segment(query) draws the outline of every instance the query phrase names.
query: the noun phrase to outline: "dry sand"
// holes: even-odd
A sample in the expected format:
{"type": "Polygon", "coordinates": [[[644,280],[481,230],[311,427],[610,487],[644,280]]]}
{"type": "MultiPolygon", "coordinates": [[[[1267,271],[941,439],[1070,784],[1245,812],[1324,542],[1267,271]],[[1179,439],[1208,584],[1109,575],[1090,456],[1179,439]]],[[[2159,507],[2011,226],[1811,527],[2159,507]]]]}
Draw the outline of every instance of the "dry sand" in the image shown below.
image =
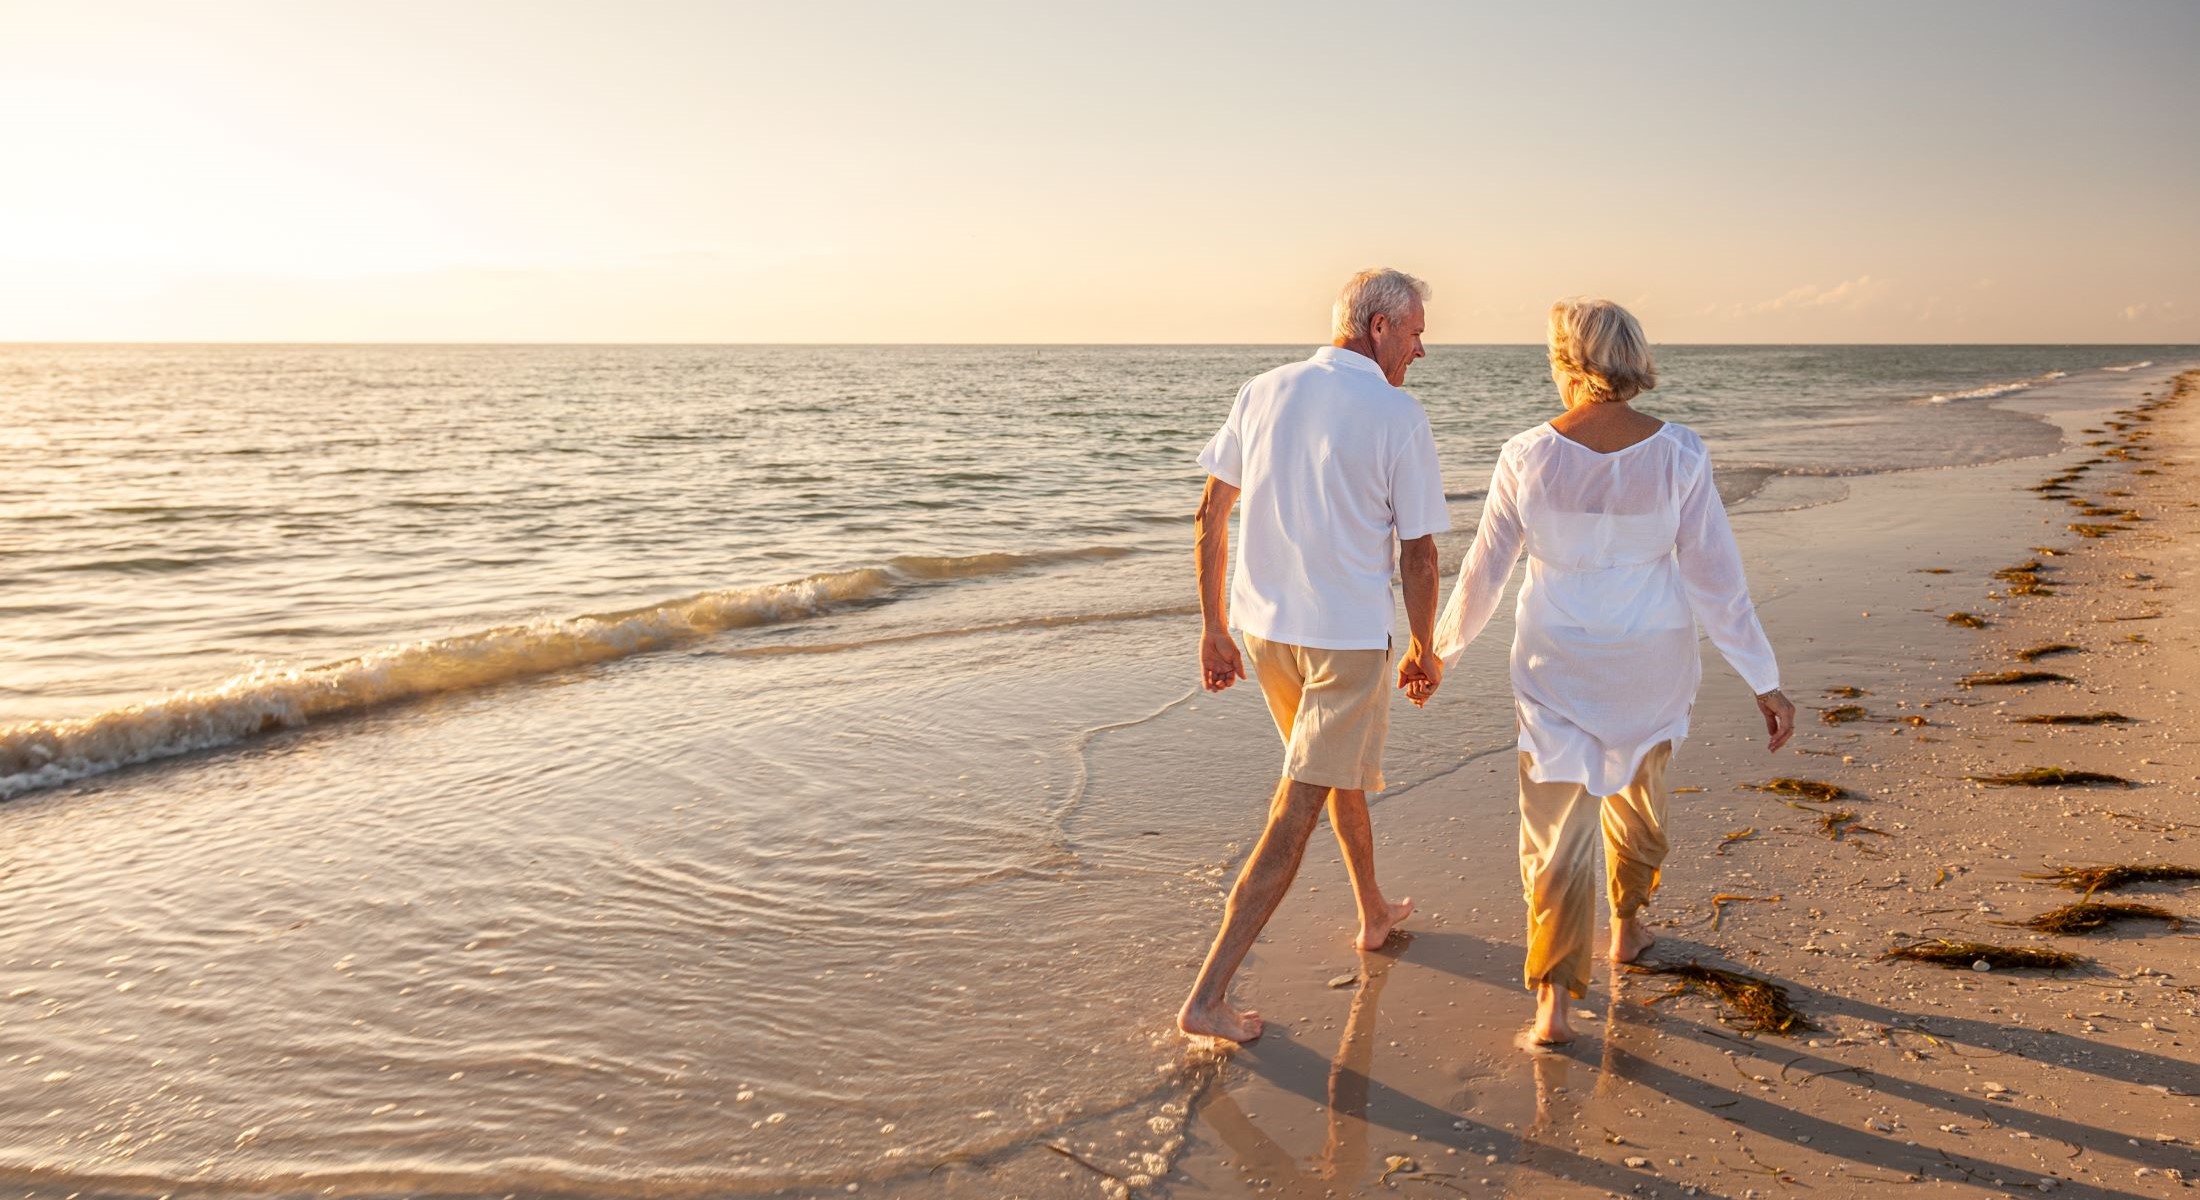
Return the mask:
{"type": "MultiPolygon", "coordinates": [[[[1710,662],[1692,738],[1674,764],[1674,853],[1650,917],[1661,940],[1650,961],[1728,966],[1781,982],[1816,1029],[1789,1036],[1750,1034],[1701,996],[1664,997],[1666,979],[1598,973],[1575,1047],[1536,1054],[1518,1044],[1532,1005],[1519,983],[1521,921],[1509,748],[1491,747],[1449,776],[1382,800],[1376,817],[1385,885],[1421,900],[1410,934],[1376,955],[1351,952],[1349,891],[1325,839],[1233,992],[1268,1018],[1268,1035],[1228,1056],[1191,1113],[1186,1154],[1152,1190],[1175,1197],[1388,1194],[1706,1196],[2178,1195],[2200,1172],[2200,932],[2149,923],[2055,939],[2003,925],[2079,898],[2024,876],[2056,866],[2145,861],[2200,866],[2194,586],[2200,573],[2200,374],[2170,403],[2171,370],[2068,379],[2024,401],[2069,429],[2070,449],[2049,459],[1854,479],[1847,500],[1797,511],[1739,511],[1735,519],[1790,694],[1804,709],[1796,750],[1768,757],[1750,698],[1724,665],[1710,662]],[[2067,949],[2093,961],[2077,971],[1955,969],[1880,960],[1891,945],[1931,936],[2067,949]],[[1822,834],[1821,816],[1742,786],[1778,775],[1829,780],[1857,794],[1839,805],[1877,833],[1822,834]],[[1966,776],[2056,765],[2132,777],[2136,787],[1984,787],[1966,776]],[[2023,668],[2013,651],[2051,641],[2083,648],[2032,664],[2075,681],[2026,687],[1962,687],[1966,673],[2023,668]],[[2137,517],[2081,516],[2075,504],[2027,489],[2078,463],[2077,496],[2137,517]],[[2016,724],[2015,715],[2120,710],[2136,724],[2065,728],[2016,724]],[[2044,594],[2012,596],[1994,571],[2038,558],[2044,594]],[[1816,709],[1860,705],[1862,719],[1828,725],[1816,709]],[[1712,897],[1724,893],[1777,899],[1730,903],[1714,921],[1712,897]],[[2071,523],[2113,525],[2106,537],[2080,538],[2071,523]],[[1949,623],[1958,610],[1985,617],[1983,630],[1949,623]]],[[[2110,898],[2156,903],[2200,920],[2200,885],[2147,884],[2110,898]]],[[[1447,693],[1436,705],[1505,702],[1447,693]]]]}

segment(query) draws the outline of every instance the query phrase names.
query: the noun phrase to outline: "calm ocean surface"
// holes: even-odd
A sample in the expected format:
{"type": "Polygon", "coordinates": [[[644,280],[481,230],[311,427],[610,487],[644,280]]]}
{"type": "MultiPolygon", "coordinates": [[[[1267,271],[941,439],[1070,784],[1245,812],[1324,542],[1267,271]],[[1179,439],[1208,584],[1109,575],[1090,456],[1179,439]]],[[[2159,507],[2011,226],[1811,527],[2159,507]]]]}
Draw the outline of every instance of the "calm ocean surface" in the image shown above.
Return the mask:
{"type": "MultiPolygon", "coordinates": [[[[0,1183],[62,1193],[504,1193],[679,1196],[925,1181],[941,1162],[987,1161],[1004,1189],[1057,1187],[1043,1139],[1098,1146],[1123,1175],[1166,1166],[1194,1074],[1169,1026],[1242,837],[1255,831],[1278,752],[1256,697],[1193,693],[1189,516],[1202,480],[1194,458],[1245,377],[1308,352],[1300,347],[178,347],[0,346],[0,753],[0,1183]]],[[[1990,402],[2056,376],[2194,356],[2172,347],[1667,347],[1647,409],[1705,434],[1730,503],[1779,506],[1838,500],[1841,476],[2042,454],[2060,445],[2052,427],[1990,402]]],[[[1461,551],[1497,445],[1556,410],[1539,347],[1435,347],[1408,380],[1434,421],[1461,551]]],[[[1508,740],[1499,704],[1394,733],[1392,782],[1406,787],[1508,740]]],[[[1447,690],[1502,693],[1495,674],[1447,690]]]]}

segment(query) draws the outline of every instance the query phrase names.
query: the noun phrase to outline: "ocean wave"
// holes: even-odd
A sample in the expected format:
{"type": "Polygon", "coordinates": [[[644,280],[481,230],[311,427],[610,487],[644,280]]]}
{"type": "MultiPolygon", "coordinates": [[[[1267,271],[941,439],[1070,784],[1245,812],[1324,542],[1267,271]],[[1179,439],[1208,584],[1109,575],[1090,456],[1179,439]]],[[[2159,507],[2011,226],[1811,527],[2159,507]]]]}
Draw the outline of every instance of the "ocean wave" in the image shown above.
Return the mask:
{"type": "Polygon", "coordinates": [[[1957,400],[1988,399],[2023,391],[2047,382],[2065,377],[2067,372],[2057,370],[2024,380],[1989,385],[1964,391],[1932,395],[1926,399],[1925,403],[1944,403],[1957,400]]]}
{"type": "Polygon", "coordinates": [[[2122,373],[2154,366],[2151,360],[2128,364],[2104,366],[2099,369],[2105,371],[2122,373]]]}
{"type": "Polygon", "coordinates": [[[432,695],[466,691],[693,643],[718,633],[803,619],[858,604],[883,602],[914,588],[1044,566],[1116,558],[1131,552],[1119,546],[1096,546],[1044,553],[896,557],[883,566],[816,575],[792,582],[717,590],[620,612],[530,622],[386,647],[358,657],[311,667],[262,666],[206,688],[183,691],[79,719],[26,722],[0,728],[0,800],[157,759],[219,747],[324,718],[432,695]]]}

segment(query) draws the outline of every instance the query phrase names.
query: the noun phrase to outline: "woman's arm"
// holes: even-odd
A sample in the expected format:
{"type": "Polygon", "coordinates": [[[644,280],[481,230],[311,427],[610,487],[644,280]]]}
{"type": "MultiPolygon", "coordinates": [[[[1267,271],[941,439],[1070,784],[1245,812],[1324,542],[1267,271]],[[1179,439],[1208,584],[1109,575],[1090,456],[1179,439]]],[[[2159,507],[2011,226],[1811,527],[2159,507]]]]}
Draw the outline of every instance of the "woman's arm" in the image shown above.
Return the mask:
{"type": "Polygon", "coordinates": [[[1436,624],[1435,652],[1447,666],[1455,664],[1467,646],[1482,632],[1493,614],[1518,557],[1523,540],[1518,509],[1518,468],[1509,455],[1501,453],[1493,473],[1474,541],[1461,568],[1454,589],[1436,624]]]}
{"type": "Polygon", "coordinates": [[[1684,589],[1695,617],[1726,660],[1756,694],[1760,710],[1766,720],[1771,750],[1778,751],[1792,735],[1794,707],[1781,693],[1777,662],[1750,598],[1738,548],[1713,480],[1709,459],[1704,456],[1683,490],[1676,542],[1679,567],[1684,589]]]}

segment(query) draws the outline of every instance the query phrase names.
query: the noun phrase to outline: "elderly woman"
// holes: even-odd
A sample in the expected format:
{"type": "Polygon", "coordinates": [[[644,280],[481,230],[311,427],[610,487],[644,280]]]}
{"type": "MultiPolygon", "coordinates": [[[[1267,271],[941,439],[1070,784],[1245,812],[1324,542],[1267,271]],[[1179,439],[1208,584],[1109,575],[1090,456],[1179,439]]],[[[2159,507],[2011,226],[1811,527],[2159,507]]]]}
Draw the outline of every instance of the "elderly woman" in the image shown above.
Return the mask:
{"type": "Polygon", "coordinates": [[[1534,1040],[1549,1045],[1572,1040],[1567,999],[1586,993],[1592,956],[1594,846],[1601,826],[1615,963],[1634,961],[1654,940],[1637,915],[1656,887],[1667,850],[1665,770],[1674,747],[1685,734],[1700,679],[1697,624],[1757,696],[1774,752],[1792,736],[1794,707],[1780,692],[1776,661],[1752,606],[1737,548],[1714,484],[1707,449],[1693,431],[1634,410],[1629,401],[1655,386],[1657,372],[1644,335],[1634,316],[1607,300],[1561,301],[1549,313],[1548,360],[1566,412],[1507,441],[1496,466],[1474,543],[1436,629],[1436,651],[1450,665],[1487,624],[1523,547],[1529,562],[1518,600],[1511,668],[1519,726],[1520,853],[1528,913],[1527,985],[1538,993],[1534,1040]]]}

